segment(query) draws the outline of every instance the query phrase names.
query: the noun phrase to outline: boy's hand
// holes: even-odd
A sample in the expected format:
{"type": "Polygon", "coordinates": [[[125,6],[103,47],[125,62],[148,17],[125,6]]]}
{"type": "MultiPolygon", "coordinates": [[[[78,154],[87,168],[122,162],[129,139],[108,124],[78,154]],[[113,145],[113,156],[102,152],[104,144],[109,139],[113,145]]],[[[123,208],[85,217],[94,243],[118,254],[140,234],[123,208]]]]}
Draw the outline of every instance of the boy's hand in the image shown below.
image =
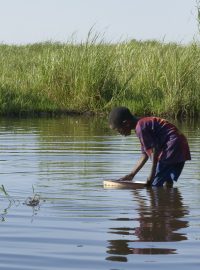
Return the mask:
{"type": "Polygon", "coordinates": [[[153,181],[153,177],[148,177],[146,183],[147,186],[151,186],[151,185],[153,181]]]}
{"type": "Polygon", "coordinates": [[[146,184],[146,186],[151,186],[152,181],[151,183],[151,181],[147,179],[146,184]]]}
{"type": "Polygon", "coordinates": [[[134,177],[133,174],[131,174],[131,173],[119,179],[119,181],[132,181],[133,177],[134,177]]]}

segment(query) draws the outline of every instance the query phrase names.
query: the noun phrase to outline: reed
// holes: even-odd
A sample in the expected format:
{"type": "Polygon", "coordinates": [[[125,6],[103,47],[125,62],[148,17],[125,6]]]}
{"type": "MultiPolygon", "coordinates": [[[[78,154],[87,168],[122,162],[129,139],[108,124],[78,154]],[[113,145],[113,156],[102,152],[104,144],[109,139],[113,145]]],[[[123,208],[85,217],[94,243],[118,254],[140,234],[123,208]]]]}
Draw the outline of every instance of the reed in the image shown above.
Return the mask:
{"type": "Polygon", "coordinates": [[[98,35],[89,33],[87,40],[81,43],[69,42],[64,44],[47,42],[43,43],[21,46],[0,44],[0,115],[11,114],[48,112],[68,112],[72,111],[83,112],[87,111],[98,112],[108,112],[112,107],[120,105],[127,106],[138,115],[146,115],[153,114],[160,115],[196,117],[200,115],[200,48],[198,42],[194,42],[188,45],[170,44],[160,43],[155,41],[139,42],[135,40],[120,42],[118,44],[106,43],[98,35]]]}

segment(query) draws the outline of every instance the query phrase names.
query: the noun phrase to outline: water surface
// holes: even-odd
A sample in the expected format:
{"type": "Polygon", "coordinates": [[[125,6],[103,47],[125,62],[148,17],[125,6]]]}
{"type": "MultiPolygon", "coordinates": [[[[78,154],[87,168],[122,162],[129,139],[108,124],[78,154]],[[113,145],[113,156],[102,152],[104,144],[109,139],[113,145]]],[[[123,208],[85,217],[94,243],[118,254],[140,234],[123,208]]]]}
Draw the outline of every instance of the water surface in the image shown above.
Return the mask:
{"type": "MultiPolygon", "coordinates": [[[[192,155],[192,161],[187,163],[179,180],[173,189],[148,189],[126,190],[104,189],[101,182],[105,179],[116,179],[128,173],[140,155],[140,148],[138,140],[134,135],[124,138],[114,133],[108,129],[106,120],[89,118],[73,118],[68,117],[56,119],[0,119],[0,146],[1,150],[0,167],[0,185],[4,185],[7,194],[0,192],[0,269],[31,270],[58,269],[113,269],[168,269],[172,267],[178,269],[199,269],[200,265],[199,251],[200,247],[200,213],[199,209],[200,197],[200,131],[198,123],[177,123],[189,139],[192,155]],[[28,206],[24,203],[28,197],[33,197],[33,193],[38,193],[40,197],[40,203],[35,207],[28,206]]],[[[136,178],[143,181],[148,177],[149,162],[136,178]]]]}

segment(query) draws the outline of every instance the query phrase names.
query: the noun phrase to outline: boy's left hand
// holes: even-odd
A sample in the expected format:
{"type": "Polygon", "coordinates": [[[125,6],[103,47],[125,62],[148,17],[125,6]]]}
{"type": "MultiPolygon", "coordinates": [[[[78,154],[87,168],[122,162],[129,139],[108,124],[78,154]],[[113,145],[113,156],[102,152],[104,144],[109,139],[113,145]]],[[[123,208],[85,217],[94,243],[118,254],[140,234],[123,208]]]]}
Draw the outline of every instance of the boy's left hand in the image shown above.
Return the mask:
{"type": "Polygon", "coordinates": [[[151,186],[151,184],[152,182],[147,179],[146,184],[147,186],[151,186]]]}
{"type": "Polygon", "coordinates": [[[153,181],[153,177],[151,176],[148,177],[146,182],[147,186],[151,186],[151,185],[153,181]]]}

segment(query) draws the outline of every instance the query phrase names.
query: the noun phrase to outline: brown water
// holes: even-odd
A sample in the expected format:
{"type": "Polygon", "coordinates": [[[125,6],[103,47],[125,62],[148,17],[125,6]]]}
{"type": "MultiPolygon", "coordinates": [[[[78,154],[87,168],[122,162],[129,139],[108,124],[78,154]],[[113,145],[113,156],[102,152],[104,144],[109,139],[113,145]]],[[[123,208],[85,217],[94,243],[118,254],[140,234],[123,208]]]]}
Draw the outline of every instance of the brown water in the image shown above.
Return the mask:
{"type": "MultiPolygon", "coordinates": [[[[183,123],[178,125],[188,137],[192,154],[192,161],[187,163],[179,180],[173,189],[149,189],[126,190],[104,189],[101,182],[105,179],[116,179],[129,172],[140,154],[140,147],[137,139],[134,135],[127,138],[115,134],[108,129],[106,120],[79,118],[61,118],[57,119],[0,119],[0,146],[1,150],[0,167],[0,185],[4,184],[7,194],[0,192],[0,269],[30,270],[59,269],[111,269],[169,269],[169,267],[177,269],[199,269],[200,265],[200,158],[200,125],[196,123],[183,123]],[[27,197],[34,197],[33,193],[38,193],[40,197],[40,204],[34,207],[25,204],[27,197]]],[[[137,180],[145,180],[148,175],[149,162],[138,176],[137,180]]]]}

